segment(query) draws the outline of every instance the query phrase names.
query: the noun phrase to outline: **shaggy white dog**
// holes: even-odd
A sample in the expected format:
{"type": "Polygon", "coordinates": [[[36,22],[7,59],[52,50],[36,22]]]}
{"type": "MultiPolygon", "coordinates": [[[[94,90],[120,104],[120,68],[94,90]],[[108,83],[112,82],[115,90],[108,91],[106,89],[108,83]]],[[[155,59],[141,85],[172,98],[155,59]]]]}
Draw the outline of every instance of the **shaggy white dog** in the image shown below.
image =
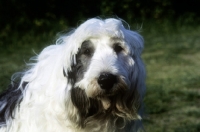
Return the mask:
{"type": "Polygon", "coordinates": [[[20,82],[13,81],[8,90],[0,95],[0,132],[131,132],[138,131],[142,129],[141,119],[143,111],[143,98],[145,91],[145,69],[140,56],[143,48],[143,39],[138,33],[124,27],[121,20],[111,18],[103,20],[94,18],[86,21],[77,28],[68,34],[62,36],[57,40],[55,45],[48,46],[34,59],[36,62],[30,65],[30,69],[22,73],[17,73],[20,82]]]}

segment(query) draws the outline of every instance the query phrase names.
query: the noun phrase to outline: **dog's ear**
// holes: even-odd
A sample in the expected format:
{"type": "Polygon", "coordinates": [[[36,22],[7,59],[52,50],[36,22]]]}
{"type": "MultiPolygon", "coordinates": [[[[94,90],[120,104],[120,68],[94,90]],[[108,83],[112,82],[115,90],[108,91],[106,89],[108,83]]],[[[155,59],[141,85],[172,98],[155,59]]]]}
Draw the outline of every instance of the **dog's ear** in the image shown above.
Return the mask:
{"type": "Polygon", "coordinates": [[[134,109],[137,109],[139,115],[142,116],[142,111],[141,111],[143,108],[143,100],[145,92],[145,80],[146,76],[145,67],[142,60],[141,55],[142,51],[144,47],[144,41],[142,36],[136,32],[129,30],[125,30],[127,31],[124,31],[126,41],[130,49],[130,55],[134,61],[134,65],[130,72],[131,87],[130,85],[131,90],[127,96],[126,98],[127,106],[131,107],[132,106],[136,108],[134,109]]]}
{"type": "Polygon", "coordinates": [[[130,49],[128,50],[130,50],[130,54],[133,56],[138,57],[140,56],[144,47],[144,40],[142,36],[138,33],[134,31],[128,30],[126,30],[122,33],[124,33],[125,39],[130,49]]]}

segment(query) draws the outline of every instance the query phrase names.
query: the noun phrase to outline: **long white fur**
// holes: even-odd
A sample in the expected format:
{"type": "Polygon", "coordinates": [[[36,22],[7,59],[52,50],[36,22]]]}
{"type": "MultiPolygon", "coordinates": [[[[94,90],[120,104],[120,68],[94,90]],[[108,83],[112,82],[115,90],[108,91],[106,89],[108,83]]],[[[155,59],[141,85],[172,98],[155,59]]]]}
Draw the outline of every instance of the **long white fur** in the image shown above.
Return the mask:
{"type": "MultiPolygon", "coordinates": [[[[20,86],[19,87],[23,92],[23,99],[19,105],[14,109],[14,118],[6,119],[6,124],[0,125],[0,132],[89,132],[87,131],[96,132],[110,132],[115,131],[114,126],[108,126],[110,122],[106,122],[103,124],[99,124],[96,121],[92,126],[94,127],[86,127],[86,129],[81,129],[77,127],[76,122],[69,121],[69,117],[73,117],[77,118],[77,110],[69,100],[70,100],[69,90],[71,89],[71,85],[63,74],[63,67],[65,71],[71,70],[71,63],[76,61],[72,55],[76,54],[81,45],[82,41],[90,39],[95,43],[105,43],[102,45],[98,44],[95,52],[94,59],[83,79],[75,85],[85,88],[89,85],[91,79],[94,77],[103,69],[116,73],[120,71],[123,76],[128,77],[128,73],[130,69],[124,70],[125,63],[117,64],[123,67],[119,69],[116,69],[116,56],[109,56],[114,53],[108,47],[107,43],[109,43],[111,38],[120,38],[125,46],[125,53],[132,55],[135,54],[140,57],[143,46],[143,39],[139,34],[128,29],[125,29],[121,21],[116,19],[110,19],[102,20],[93,18],[95,19],[90,19],[81,25],[70,34],[62,36],[58,39],[56,44],[46,47],[35,59],[35,63],[29,64],[30,69],[23,73],[20,86]],[[24,91],[22,88],[22,82],[29,82],[24,91]],[[96,63],[95,59],[104,60],[96,63]]],[[[141,86],[138,90],[141,95],[142,100],[145,89],[142,83],[141,86]]],[[[134,60],[127,57],[129,65],[134,65],[134,60]]],[[[92,89],[85,89],[88,96],[92,95],[92,89]]],[[[139,79],[144,80],[144,76],[139,79]]],[[[132,83],[127,80],[126,80],[127,83],[132,83]]]]}

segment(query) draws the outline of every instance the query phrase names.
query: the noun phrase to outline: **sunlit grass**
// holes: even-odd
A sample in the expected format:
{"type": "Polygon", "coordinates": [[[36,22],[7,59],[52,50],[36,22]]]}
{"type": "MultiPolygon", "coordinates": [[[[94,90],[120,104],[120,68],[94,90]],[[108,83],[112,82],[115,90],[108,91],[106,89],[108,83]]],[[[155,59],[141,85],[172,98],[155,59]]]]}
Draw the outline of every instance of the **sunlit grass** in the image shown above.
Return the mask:
{"type": "MultiPolygon", "coordinates": [[[[146,83],[147,85],[147,92],[145,98],[146,116],[143,122],[147,132],[196,132],[200,131],[200,88],[200,69],[199,71],[200,63],[200,35],[199,37],[200,30],[200,26],[182,25],[179,23],[173,23],[168,21],[161,23],[152,23],[144,22],[141,34],[144,36],[145,42],[145,49],[142,56],[146,65],[147,73],[146,83]]],[[[49,28],[41,30],[39,26],[37,29],[30,29],[30,31],[22,32],[9,29],[1,33],[0,34],[0,74],[0,90],[5,89],[8,84],[9,84],[11,75],[15,72],[17,72],[25,68],[25,63],[29,62],[29,57],[35,56],[34,52],[38,53],[46,46],[55,42],[55,37],[58,32],[66,29],[65,23],[62,22],[54,23],[49,28]]]]}

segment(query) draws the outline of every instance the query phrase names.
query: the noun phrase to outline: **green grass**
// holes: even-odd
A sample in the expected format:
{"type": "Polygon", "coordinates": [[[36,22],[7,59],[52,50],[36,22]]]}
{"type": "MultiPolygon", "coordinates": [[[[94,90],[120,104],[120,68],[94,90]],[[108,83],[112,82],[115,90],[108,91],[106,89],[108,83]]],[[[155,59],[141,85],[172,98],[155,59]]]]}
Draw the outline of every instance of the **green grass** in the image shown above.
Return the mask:
{"type": "Polygon", "coordinates": [[[146,26],[148,27],[143,26],[143,31],[142,33],[145,39],[145,49],[142,56],[146,65],[147,73],[147,91],[145,99],[146,106],[146,110],[147,114],[145,120],[145,127],[147,131],[152,132],[200,132],[200,104],[200,69],[199,71],[200,63],[200,39],[199,35],[200,31],[200,26],[177,25],[172,23],[159,24],[151,24],[146,26]]]}
{"type": "MultiPolygon", "coordinates": [[[[147,132],[200,132],[200,126],[200,69],[199,71],[200,64],[200,35],[199,37],[200,30],[200,26],[185,25],[180,22],[175,23],[167,21],[163,22],[147,22],[143,22],[143,26],[141,34],[144,36],[145,42],[145,49],[142,56],[146,65],[147,73],[146,83],[147,85],[147,90],[145,98],[146,115],[144,119],[144,125],[147,132]]],[[[29,58],[35,55],[34,50],[37,54],[47,45],[54,43],[56,34],[60,31],[66,29],[65,23],[62,20],[58,22],[55,22],[47,28],[43,29],[36,23],[36,29],[24,32],[13,31],[8,27],[3,30],[0,34],[0,78],[0,84],[1,90],[9,84],[11,75],[15,72],[17,72],[25,68],[25,63],[29,61],[29,58]]]]}

